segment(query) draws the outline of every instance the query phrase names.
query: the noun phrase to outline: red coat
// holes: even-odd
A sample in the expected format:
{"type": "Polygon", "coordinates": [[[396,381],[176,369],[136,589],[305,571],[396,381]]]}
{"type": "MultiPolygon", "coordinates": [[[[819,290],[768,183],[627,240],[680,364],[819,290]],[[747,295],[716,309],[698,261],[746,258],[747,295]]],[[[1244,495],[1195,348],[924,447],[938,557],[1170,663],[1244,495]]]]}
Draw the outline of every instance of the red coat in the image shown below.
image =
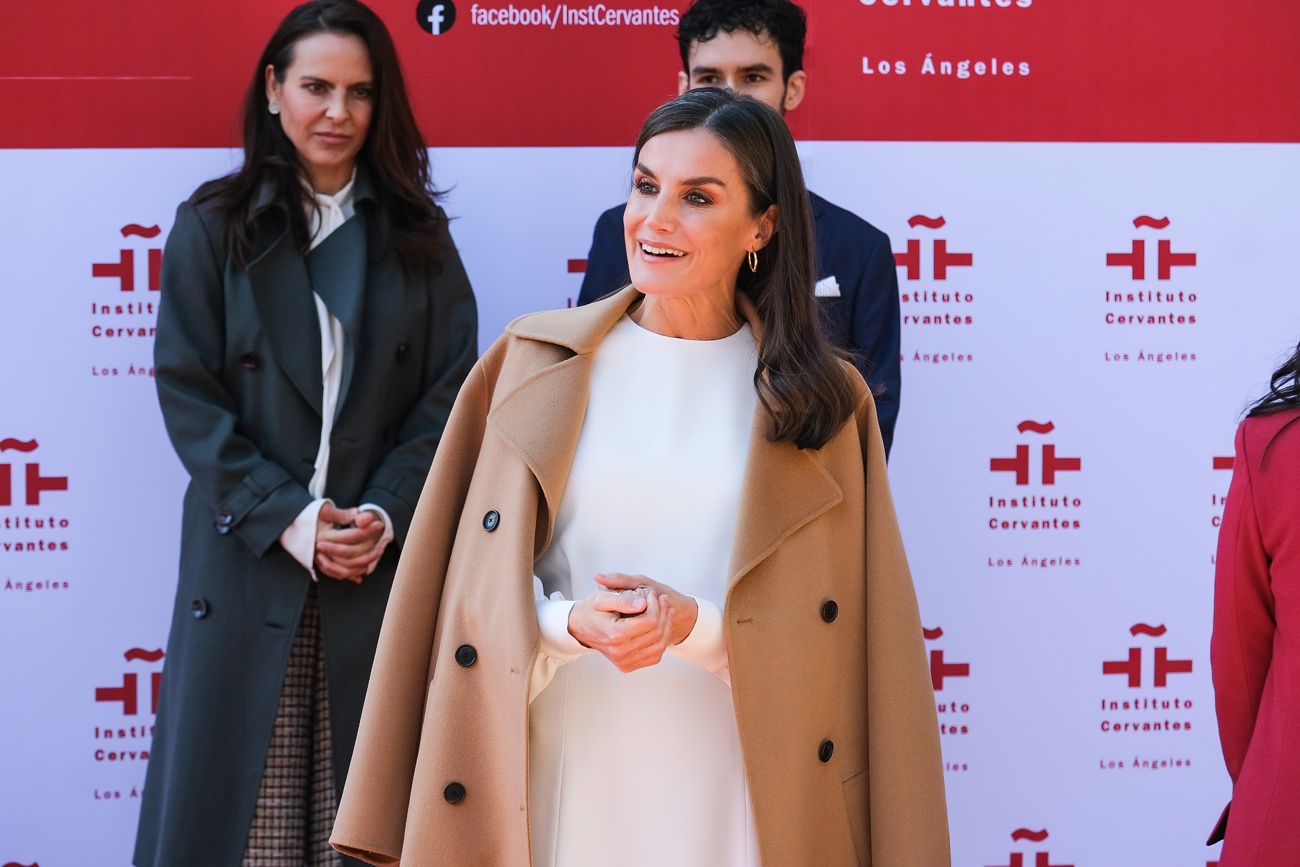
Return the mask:
{"type": "Polygon", "coordinates": [[[1211,657],[1222,751],[1234,784],[1232,802],[1220,867],[1300,864],[1300,421],[1273,438],[1289,422],[1300,417],[1298,410],[1245,419],[1237,431],[1235,464],[1218,543],[1211,657]]]}

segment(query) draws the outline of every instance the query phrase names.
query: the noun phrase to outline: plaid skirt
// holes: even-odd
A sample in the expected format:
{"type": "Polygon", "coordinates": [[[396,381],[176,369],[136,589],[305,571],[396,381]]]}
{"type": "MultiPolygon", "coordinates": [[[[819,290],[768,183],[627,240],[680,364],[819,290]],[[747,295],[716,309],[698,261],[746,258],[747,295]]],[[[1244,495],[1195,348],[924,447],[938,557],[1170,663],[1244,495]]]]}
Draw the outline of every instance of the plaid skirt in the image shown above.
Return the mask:
{"type": "Polygon", "coordinates": [[[293,645],[278,703],[272,735],[241,867],[341,867],[341,855],[328,844],[337,809],[330,735],[330,719],[317,589],[312,585],[293,645]]]}

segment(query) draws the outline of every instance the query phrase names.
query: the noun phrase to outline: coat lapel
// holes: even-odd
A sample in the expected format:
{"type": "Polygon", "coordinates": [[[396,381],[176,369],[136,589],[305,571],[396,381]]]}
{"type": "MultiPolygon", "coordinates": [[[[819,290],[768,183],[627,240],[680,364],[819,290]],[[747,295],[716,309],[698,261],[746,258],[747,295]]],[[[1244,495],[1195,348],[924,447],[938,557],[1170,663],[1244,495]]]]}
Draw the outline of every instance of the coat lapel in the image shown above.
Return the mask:
{"type": "Polygon", "coordinates": [[[546,311],[511,322],[506,331],[518,338],[551,345],[554,349],[546,363],[502,399],[489,413],[488,424],[517,452],[535,476],[543,493],[547,511],[547,527],[538,541],[538,555],[548,547],[585,416],[589,390],[592,354],[603,338],[640,294],[630,287],[597,302],[574,310],[546,311]]]}
{"type": "Polygon", "coordinates": [[[843,494],[839,486],[822,466],[817,452],[798,449],[792,442],[774,443],[766,437],[771,424],[770,416],[760,402],[756,410],[744,477],[741,504],[728,572],[727,593],[775,550],[791,534],[842,501],[843,494]]]}
{"type": "Polygon", "coordinates": [[[321,355],[320,337],[310,278],[303,258],[294,248],[287,232],[282,232],[268,250],[249,264],[247,274],[255,306],[277,362],[303,397],[319,415],[322,406],[323,382],[320,363],[321,355]]]}
{"type": "MultiPolygon", "coordinates": [[[[538,552],[548,545],[585,416],[589,389],[592,353],[609,330],[640,295],[631,287],[578,310],[547,312],[519,319],[506,330],[515,336],[567,348],[508,394],[489,414],[489,425],[520,455],[539,482],[548,510],[548,524],[538,552]]],[[[798,448],[790,443],[773,443],[766,437],[772,421],[760,402],[752,425],[739,515],[728,575],[728,592],[768,556],[791,534],[840,502],[844,494],[822,465],[819,453],[798,448]]],[[[737,304],[761,340],[761,333],[752,306],[742,300],[737,304]]]]}
{"type": "MultiPolygon", "coordinates": [[[[346,337],[342,374],[336,411],[344,405],[354,368],[356,352],[360,339],[366,268],[366,235],[364,210],[358,209],[354,217],[346,221],[307,255],[306,262],[311,286],[343,327],[346,337]]],[[[319,348],[317,354],[319,367],[319,348]]]]}

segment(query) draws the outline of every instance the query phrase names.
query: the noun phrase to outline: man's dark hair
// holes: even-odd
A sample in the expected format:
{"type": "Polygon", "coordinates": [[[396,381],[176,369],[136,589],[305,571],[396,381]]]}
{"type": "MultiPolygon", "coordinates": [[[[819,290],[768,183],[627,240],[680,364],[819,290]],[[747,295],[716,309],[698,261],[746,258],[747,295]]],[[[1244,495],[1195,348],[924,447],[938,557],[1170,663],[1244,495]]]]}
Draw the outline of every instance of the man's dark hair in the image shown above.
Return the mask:
{"type": "Polygon", "coordinates": [[[731,33],[741,29],[759,38],[769,37],[777,44],[782,60],[782,76],[785,81],[795,72],[803,69],[803,53],[807,27],[805,12],[789,0],[697,0],[682,14],[677,35],[683,67],[689,77],[690,72],[689,59],[691,47],[694,43],[706,42],[716,37],[720,32],[731,33]]]}

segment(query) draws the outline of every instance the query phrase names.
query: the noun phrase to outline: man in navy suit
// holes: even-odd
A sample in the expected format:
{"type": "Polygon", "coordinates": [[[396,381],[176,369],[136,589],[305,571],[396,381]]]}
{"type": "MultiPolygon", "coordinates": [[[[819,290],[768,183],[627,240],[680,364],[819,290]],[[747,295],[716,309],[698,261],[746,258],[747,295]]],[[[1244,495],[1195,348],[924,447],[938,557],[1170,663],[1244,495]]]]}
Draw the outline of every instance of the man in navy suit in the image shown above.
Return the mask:
{"type": "MultiPolygon", "coordinates": [[[[810,193],[817,249],[818,279],[815,290],[828,338],[851,355],[875,393],[880,427],[887,455],[890,448],[899,404],[900,382],[900,315],[898,282],[889,237],[854,214],[810,193]]],[[[798,106],[805,95],[806,74],[801,66],[807,25],[803,10],[788,0],[698,0],[681,17],[678,38],[684,71],[679,72],[679,93],[698,87],[724,87],[756,97],[784,114],[798,106]]],[[[596,223],[578,304],[587,304],[629,282],[623,227],[624,204],[604,212],[596,223]]]]}

